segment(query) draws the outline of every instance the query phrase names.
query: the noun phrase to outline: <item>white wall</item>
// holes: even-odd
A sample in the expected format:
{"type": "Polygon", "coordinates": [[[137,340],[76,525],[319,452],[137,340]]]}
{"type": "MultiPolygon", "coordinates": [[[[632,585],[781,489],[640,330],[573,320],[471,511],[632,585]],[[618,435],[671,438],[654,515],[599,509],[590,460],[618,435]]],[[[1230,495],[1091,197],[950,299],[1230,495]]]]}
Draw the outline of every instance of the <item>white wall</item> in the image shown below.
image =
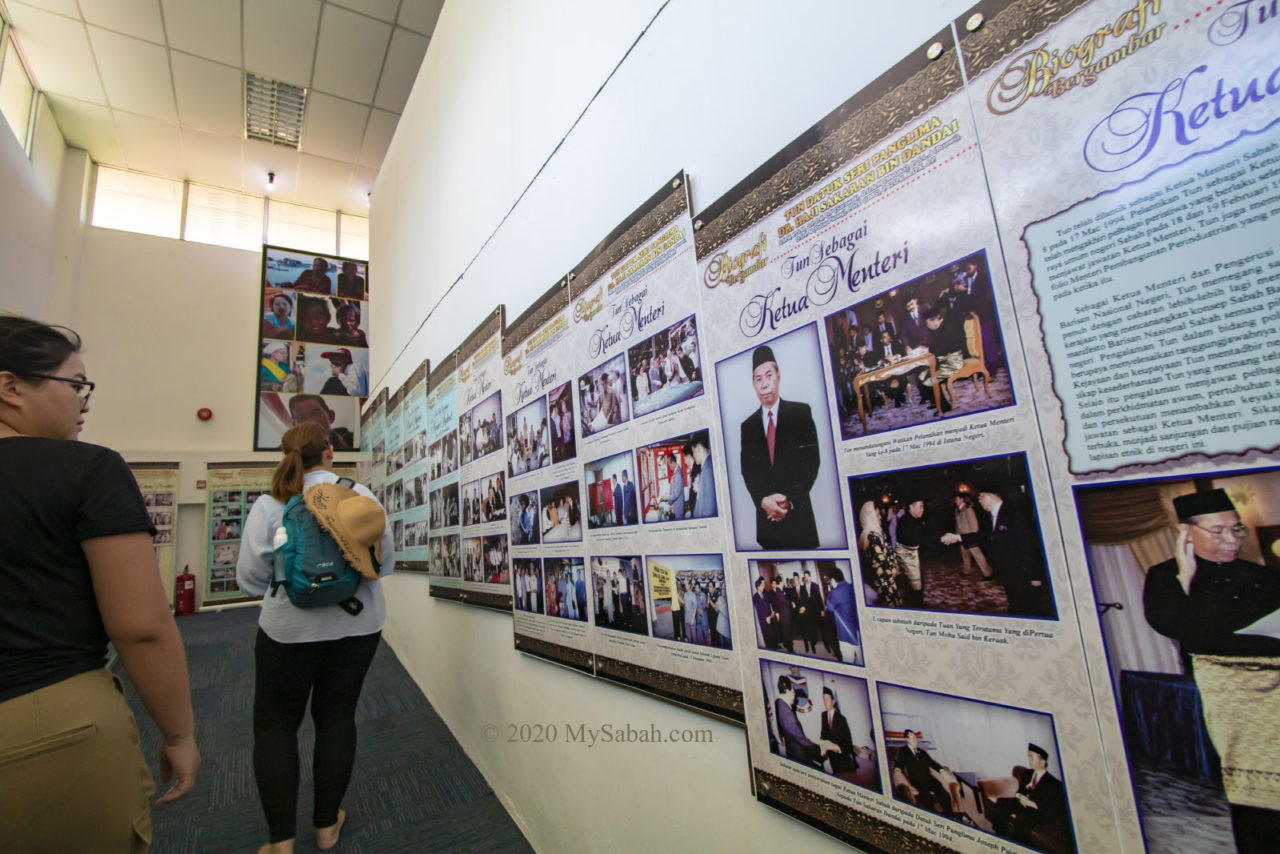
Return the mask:
{"type": "Polygon", "coordinates": [[[65,320],[64,279],[57,278],[59,252],[56,245],[58,192],[66,146],[52,118],[45,99],[37,98],[35,127],[30,159],[6,124],[0,123],[0,185],[3,189],[3,200],[0,204],[0,254],[4,271],[0,275],[0,309],[54,321],[65,320]]]}
{"type": "MultiPolygon", "coordinates": [[[[376,186],[371,211],[371,279],[379,296],[372,305],[373,376],[394,391],[424,357],[442,357],[499,302],[512,319],[680,168],[690,172],[695,211],[710,203],[792,139],[966,10],[963,0],[922,0],[876,5],[828,0],[685,0],[594,3],[587,0],[457,0],[446,4],[376,186]],[[602,84],[603,89],[575,127],[570,128],[602,84]]],[[[510,618],[428,599],[425,578],[404,576],[388,579],[387,639],[539,851],[735,850],[849,850],[752,800],[743,732],[693,713],[523,656],[513,651],[510,618]],[[713,743],[694,746],[634,745],[599,746],[510,744],[503,741],[507,724],[604,724],[712,729],[713,743]],[[499,741],[485,739],[487,725],[499,726],[499,741]]]]}

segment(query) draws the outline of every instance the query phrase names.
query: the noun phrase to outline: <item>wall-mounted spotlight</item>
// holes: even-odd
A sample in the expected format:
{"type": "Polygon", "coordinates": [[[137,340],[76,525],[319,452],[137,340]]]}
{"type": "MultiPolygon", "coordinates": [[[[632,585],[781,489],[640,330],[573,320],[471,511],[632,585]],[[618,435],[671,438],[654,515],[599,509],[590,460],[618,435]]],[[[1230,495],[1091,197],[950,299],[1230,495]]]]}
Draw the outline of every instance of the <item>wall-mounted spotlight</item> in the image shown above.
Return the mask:
{"type": "Polygon", "coordinates": [[[366,194],[366,205],[367,207],[371,207],[371,192],[366,194]]]}
{"type": "Polygon", "coordinates": [[[274,188],[275,174],[273,171],[269,171],[267,177],[266,188],[267,192],[271,192],[274,188]]]}

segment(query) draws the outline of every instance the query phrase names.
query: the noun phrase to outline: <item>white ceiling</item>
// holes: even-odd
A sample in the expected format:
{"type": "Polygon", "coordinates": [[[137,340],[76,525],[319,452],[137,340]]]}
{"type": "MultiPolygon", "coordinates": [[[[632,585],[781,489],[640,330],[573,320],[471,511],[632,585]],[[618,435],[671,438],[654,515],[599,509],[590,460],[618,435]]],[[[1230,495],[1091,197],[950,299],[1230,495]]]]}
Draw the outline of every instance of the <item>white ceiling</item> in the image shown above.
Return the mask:
{"type": "Polygon", "coordinates": [[[367,198],[418,71],[444,0],[1,0],[16,43],[37,88],[45,92],[67,144],[86,149],[97,163],[261,195],[269,171],[277,175],[272,198],[364,214],[367,198]],[[308,88],[306,114],[299,150],[244,138],[244,71],[308,88]]]}

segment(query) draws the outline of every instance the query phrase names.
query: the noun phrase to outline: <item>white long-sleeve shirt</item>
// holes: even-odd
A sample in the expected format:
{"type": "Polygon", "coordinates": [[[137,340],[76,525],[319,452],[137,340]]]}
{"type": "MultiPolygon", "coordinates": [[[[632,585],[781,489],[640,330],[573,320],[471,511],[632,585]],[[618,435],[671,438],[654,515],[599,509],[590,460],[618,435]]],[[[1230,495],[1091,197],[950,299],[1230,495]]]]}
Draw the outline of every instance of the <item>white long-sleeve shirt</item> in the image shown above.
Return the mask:
{"type": "MultiPolygon", "coordinates": [[[[352,616],[338,605],[304,609],[292,605],[283,589],[272,595],[269,591],[274,569],[274,535],[282,520],[285,505],[268,494],[262,494],[253,505],[245,522],[237,565],[237,580],[242,590],[251,595],[264,595],[259,625],[270,638],[280,643],[299,643],[334,640],[346,637],[366,635],[380,631],[385,620],[385,601],[379,580],[362,579],[355,595],[365,606],[358,615],[352,616]]],[[[389,522],[382,537],[380,575],[385,576],[394,571],[395,555],[391,526],[389,522]]],[[[320,470],[304,474],[303,491],[316,484],[337,482],[338,476],[329,471],[320,470]]],[[[366,487],[358,483],[354,488],[358,494],[376,499],[366,487]]]]}

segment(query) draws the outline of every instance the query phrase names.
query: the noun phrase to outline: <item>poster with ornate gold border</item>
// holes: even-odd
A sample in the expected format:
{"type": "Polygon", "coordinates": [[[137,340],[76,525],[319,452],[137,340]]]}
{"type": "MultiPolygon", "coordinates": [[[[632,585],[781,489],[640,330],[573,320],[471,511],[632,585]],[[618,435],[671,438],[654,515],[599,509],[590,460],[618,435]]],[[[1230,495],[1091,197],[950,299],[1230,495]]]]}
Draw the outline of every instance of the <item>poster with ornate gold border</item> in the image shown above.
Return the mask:
{"type": "Polygon", "coordinates": [[[397,571],[428,572],[428,544],[427,537],[428,515],[428,396],[427,392],[430,364],[425,360],[411,375],[405,384],[405,398],[402,404],[404,466],[401,473],[403,510],[400,519],[401,529],[398,535],[392,530],[398,541],[397,571]]]}
{"type": "Polygon", "coordinates": [[[152,537],[160,573],[171,609],[174,604],[174,589],[176,574],[176,552],[175,535],[177,528],[177,497],[179,485],[180,467],[179,462],[131,462],[129,467],[137,482],[156,533],[152,537]]]}
{"type": "Polygon", "coordinates": [[[457,496],[459,459],[458,428],[457,350],[437,360],[428,378],[427,397],[427,419],[428,465],[426,489],[428,508],[426,531],[415,532],[415,538],[426,535],[429,545],[430,595],[456,599],[462,584],[461,565],[450,543],[458,540],[459,520],[451,519],[446,501],[449,495],[457,496]]]}

